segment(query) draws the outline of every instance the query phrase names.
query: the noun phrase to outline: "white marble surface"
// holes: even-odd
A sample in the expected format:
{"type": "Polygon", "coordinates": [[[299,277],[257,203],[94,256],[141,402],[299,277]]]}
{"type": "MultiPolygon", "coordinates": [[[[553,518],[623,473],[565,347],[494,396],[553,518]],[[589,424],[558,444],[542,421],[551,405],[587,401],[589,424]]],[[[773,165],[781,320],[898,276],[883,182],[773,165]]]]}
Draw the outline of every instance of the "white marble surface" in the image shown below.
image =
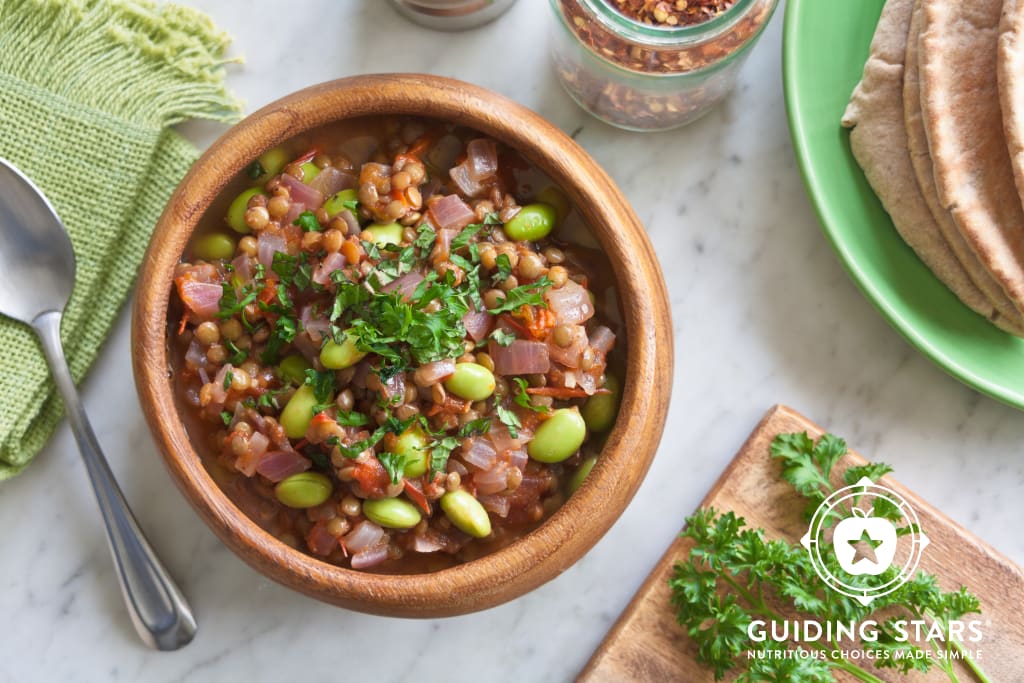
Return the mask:
{"type": "MultiPolygon", "coordinates": [[[[140,414],[131,377],[126,313],[83,389],[97,433],[136,513],[195,607],[201,629],[195,641],[179,653],[151,653],[136,639],[121,601],[95,507],[66,426],[24,475],[0,486],[0,516],[5,528],[0,590],[0,681],[115,681],[372,680],[563,681],[577,673],[666,546],[765,410],[775,402],[787,402],[844,437],[860,451],[895,464],[900,479],[1017,562],[1024,562],[1024,535],[1014,532],[1024,511],[1024,415],[967,389],[911,349],[856,290],[823,237],[801,186],[786,126],[780,68],[781,8],[742,74],[741,87],[725,105],[688,129],[657,135],[633,135],[604,126],[577,109],[555,82],[546,55],[547,2],[522,0],[497,24],[455,36],[429,32],[399,19],[384,0],[301,0],[283,5],[269,0],[187,0],[211,13],[219,25],[234,35],[247,64],[231,69],[229,83],[253,109],[300,87],[339,76],[376,71],[424,71],[462,78],[504,93],[569,131],[616,179],[644,222],[667,270],[677,338],[674,392],[668,430],[648,478],[624,516],[590,554],[559,578],[524,598],[483,613],[440,621],[404,621],[361,615],[322,605],[265,580],[224,548],[191,510],[167,477],[140,414]]],[[[217,131],[209,126],[192,126],[188,134],[207,143],[217,131]]]]}

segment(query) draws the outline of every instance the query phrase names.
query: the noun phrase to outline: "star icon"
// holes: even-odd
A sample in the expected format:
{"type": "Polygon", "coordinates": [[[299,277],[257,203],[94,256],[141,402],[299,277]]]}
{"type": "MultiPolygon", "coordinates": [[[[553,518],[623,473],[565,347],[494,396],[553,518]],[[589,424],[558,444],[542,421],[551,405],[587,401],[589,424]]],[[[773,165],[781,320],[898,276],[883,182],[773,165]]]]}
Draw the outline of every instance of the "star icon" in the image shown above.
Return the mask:
{"type": "Polygon", "coordinates": [[[859,538],[848,541],[855,551],[854,559],[851,561],[855,564],[862,559],[867,559],[874,563],[877,563],[877,558],[874,551],[878,546],[882,545],[884,541],[872,539],[869,535],[866,528],[859,538]]]}

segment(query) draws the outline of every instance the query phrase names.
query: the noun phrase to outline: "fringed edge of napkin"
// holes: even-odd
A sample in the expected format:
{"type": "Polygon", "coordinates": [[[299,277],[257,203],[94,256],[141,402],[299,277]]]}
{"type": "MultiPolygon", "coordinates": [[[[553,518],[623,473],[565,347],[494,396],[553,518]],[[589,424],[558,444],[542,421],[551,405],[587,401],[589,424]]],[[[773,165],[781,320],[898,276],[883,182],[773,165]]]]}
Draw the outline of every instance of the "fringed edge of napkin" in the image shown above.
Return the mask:
{"type": "Polygon", "coordinates": [[[231,38],[216,29],[209,17],[196,10],[171,4],[157,5],[147,0],[0,0],[0,63],[6,73],[83,106],[139,124],[163,128],[194,117],[230,123],[240,119],[241,103],[224,88],[224,64],[240,60],[223,58],[231,38]]]}

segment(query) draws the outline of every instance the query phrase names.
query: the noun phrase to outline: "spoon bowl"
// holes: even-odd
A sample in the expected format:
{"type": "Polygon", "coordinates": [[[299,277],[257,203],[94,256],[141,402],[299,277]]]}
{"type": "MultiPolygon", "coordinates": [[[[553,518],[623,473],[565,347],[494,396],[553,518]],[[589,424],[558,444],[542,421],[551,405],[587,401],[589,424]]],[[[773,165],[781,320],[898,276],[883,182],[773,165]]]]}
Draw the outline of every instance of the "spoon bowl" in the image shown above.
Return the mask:
{"type": "Polygon", "coordinates": [[[0,158],[0,313],[31,326],[38,335],[95,493],[102,515],[121,588],[136,630],[147,645],[162,650],[178,649],[192,640],[197,627],[190,607],[142,533],[117,484],[84,412],[62,350],[60,332],[62,313],[73,289],[76,265],[71,240],[57,213],[42,193],[24,174],[0,158]]]}
{"type": "Polygon", "coordinates": [[[62,310],[71,296],[76,265],[71,241],[55,210],[38,188],[24,174],[0,158],[0,313],[30,325],[40,313],[62,310]]]}

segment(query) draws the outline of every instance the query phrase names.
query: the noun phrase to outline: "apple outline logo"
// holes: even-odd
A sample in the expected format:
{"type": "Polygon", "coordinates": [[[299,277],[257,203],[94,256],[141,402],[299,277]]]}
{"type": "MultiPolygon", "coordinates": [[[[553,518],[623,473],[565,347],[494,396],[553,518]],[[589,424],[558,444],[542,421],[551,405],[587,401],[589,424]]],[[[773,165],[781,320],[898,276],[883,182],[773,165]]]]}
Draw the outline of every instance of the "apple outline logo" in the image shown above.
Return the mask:
{"type": "MultiPolygon", "coordinates": [[[[887,487],[877,484],[865,476],[854,484],[838,489],[831,494],[816,508],[807,531],[800,542],[808,552],[814,570],[827,586],[837,592],[852,598],[866,606],[876,598],[893,592],[913,577],[921,558],[924,548],[931,542],[921,529],[920,522],[916,512],[901,494],[887,487]],[[882,498],[900,510],[909,523],[910,531],[906,536],[912,545],[908,558],[895,577],[884,583],[867,588],[861,585],[850,585],[831,572],[821,556],[822,551],[821,534],[825,522],[836,508],[846,500],[863,499],[867,497],[882,498]]],[[[859,573],[847,572],[852,576],[875,575],[865,571],[859,573]]],[[[891,565],[891,561],[877,573],[882,575],[891,565]]],[[[842,520],[858,518],[855,512],[852,517],[843,516],[842,520]]],[[[895,528],[890,521],[882,518],[883,521],[895,528]]],[[[890,543],[895,553],[896,543],[890,543]]],[[[855,505],[850,505],[851,509],[857,509],[855,505]]]]}
{"type": "Polygon", "coordinates": [[[854,576],[868,575],[875,576],[881,574],[891,566],[894,559],[897,545],[897,531],[893,522],[881,517],[868,517],[866,512],[857,507],[851,509],[852,515],[839,521],[833,531],[832,545],[838,561],[844,572],[854,576]],[[875,560],[860,556],[853,546],[859,539],[863,539],[865,535],[871,540],[880,543],[875,549],[875,560]]]}

